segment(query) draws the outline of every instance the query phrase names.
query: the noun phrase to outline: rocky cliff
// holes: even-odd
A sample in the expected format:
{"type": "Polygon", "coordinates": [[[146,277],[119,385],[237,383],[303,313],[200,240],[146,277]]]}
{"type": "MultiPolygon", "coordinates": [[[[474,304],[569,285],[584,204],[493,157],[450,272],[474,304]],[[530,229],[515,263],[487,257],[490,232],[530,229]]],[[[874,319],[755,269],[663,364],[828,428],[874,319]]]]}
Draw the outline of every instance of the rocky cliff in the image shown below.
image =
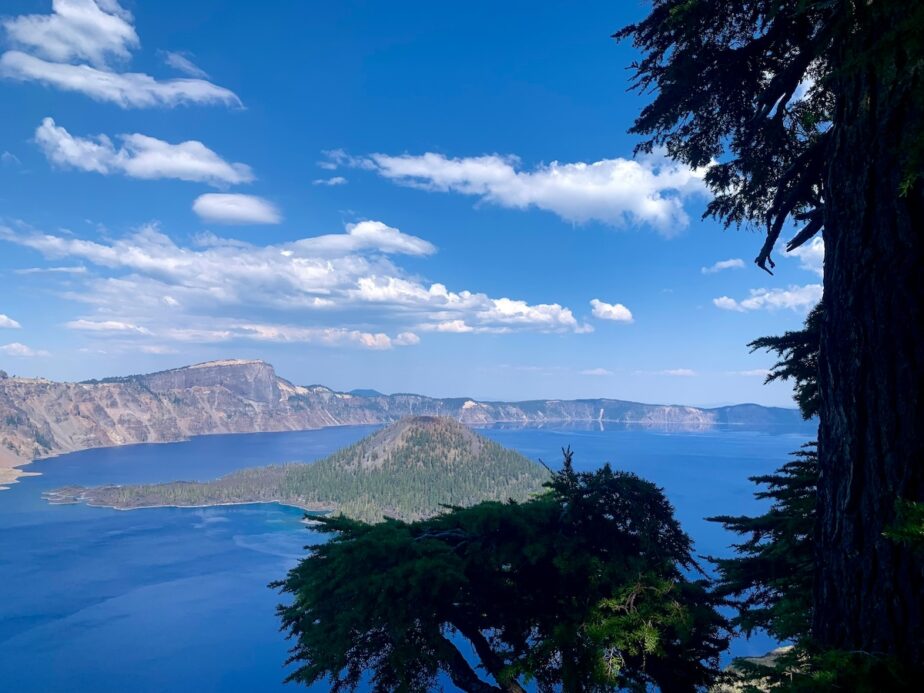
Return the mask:
{"type": "Polygon", "coordinates": [[[410,394],[384,395],[372,392],[357,394],[338,392],[322,386],[299,387],[277,376],[272,366],[262,361],[228,360],[207,363],[155,373],[76,383],[61,383],[42,379],[0,377],[0,449],[25,461],[82,449],[145,442],[169,442],[206,434],[301,430],[336,425],[388,423],[414,415],[447,416],[472,425],[506,422],[527,425],[563,422],[609,422],[664,426],[709,426],[717,424],[796,424],[801,420],[797,411],[748,405],[709,409],[681,406],[650,405],[609,399],[577,400],[541,400],[511,403],[481,402],[465,398],[439,399],[410,394]]]}

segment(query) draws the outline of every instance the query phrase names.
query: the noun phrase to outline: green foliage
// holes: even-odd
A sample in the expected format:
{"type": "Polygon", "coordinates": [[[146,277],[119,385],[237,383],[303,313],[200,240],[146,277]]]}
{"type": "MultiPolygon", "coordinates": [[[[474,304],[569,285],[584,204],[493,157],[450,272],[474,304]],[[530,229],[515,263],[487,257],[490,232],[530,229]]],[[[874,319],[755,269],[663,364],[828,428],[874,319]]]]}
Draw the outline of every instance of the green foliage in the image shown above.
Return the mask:
{"type": "Polygon", "coordinates": [[[444,506],[468,506],[484,500],[524,500],[541,491],[550,474],[544,467],[496,443],[477,435],[456,422],[434,418],[420,418],[398,423],[314,463],[274,465],[241,470],[212,481],[116,486],[69,490],[66,496],[99,505],[127,508],[155,506],[195,506],[255,502],[278,502],[317,511],[333,511],[367,522],[378,522],[385,516],[408,520],[425,518],[443,510],[444,506]]]}
{"type": "Polygon", "coordinates": [[[759,499],[772,501],[771,507],[763,514],[755,517],[717,516],[708,519],[747,539],[734,547],[738,556],[731,558],[710,558],[718,570],[717,593],[730,598],[739,613],[731,622],[749,635],[756,629],[763,629],[779,640],[801,639],[808,634],[812,616],[812,595],[815,561],[813,536],[815,527],[818,465],[815,443],[809,443],[793,455],[794,459],[770,475],[751,477],[751,481],[767,488],[754,494],[759,499]]]}
{"type": "Polygon", "coordinates": [[[648,152],[664,146],[669,156],[697,168],[709,166],[704,178],[715,194],[706,211],[728,224],[768,224],[768,239],[756,261],[765,270],[785,219],[792,214],[807,223],[800,244],[822,229],[823,169],[834,107],[830,85],[832,44],[848,35],[849,3],[834,3],[823,0],[752,0],[730,3],[720,0],[655,0],[649,17],[616,33],[618,40],[631,39],[643,57],[634,65],[636,90],[655,94],[634,123],[632,132],[647,136],[638,149],[648,152]]]}
{"type": "MultiPolygon", "coordinates": [[[[763,487],[754,497],[772,502],[769,510],[758,516],[721,516],[708,519],[745,538],[732,558],[710,558],[719,573],[715,591],[738,610],[731,623],[748,634],[761,628],[778,639],[796,643],[784,654],[761,659],[771,661],[735,660],[733,678],[740,690],[803,693],[819,691],[857,691],[866,692],[914,690],[914,683],[906,669],[893,660],[875,653],[818,649],[812,640],[813,586],[817,563],[814,538],[816,525],[819,471],[816,443],[808,443],[774,474],[752,477],[751,481],[763,487]]],[[[762,348],[777,352],[780,359],[766,380],[793,380],[796,398],[805,419],[818,414],[819,406],[817,375],[820,324],[824,316],[821,303],[807,317],[804,329],[776,337],[763,337],[751,343],[752,350],[762,348]]],[[[924,505],[899,501],[898,523],[887,535],[896,540],[920,545],[924,533],[924,505]]]]}
{"type": "Polygon", "coordinates": [[[804,419],[809,419],[819,414],[821,404],[818,387],[818,360],[821,325],[823,318],[823,303],[819,303],[807,316],[802,330],[786,332],[783,336],[764,337],[756,339],[748,345],[752,352],[759,349],[775,352],[780,359],[772,368],[766,379],[766,383],[789,380],[793,382],[794,395],[804,419]]]}
{"type": "Polygon", "coordinates": [[[665,690],[690,690],[710,683],[716,674],[717,658],[726,645],[725,624],[704,581],[687,577],[695,569],[690,540],[681,530],[661,490],[633,475],[612,471],[608,466],[594,473],[575,473],[567,452],[564,470],[554,475],[545,494],[523,503],[488,502],[412,523],[390,520],[373,526],[339,517],[321,520],[332,536],[276,585],[293,599],[278,609],[284,626],[295,641],[290,662],[299,665],[291,678],[304,684],[327,681],[333,691],[353,690],[365,672],[371,676],[375,691],[429,691],[439,671],[446,672],[463,691],[521,691],[521,682],[534,681],[541,691],[610,691],[615,685],[637,691],[654,684],[665,690]],[[481,682],[458,648],[464,640],[473,648],[480,666],[498,685],[481,682]]]}
{"type": "Polygon", "coordinates": [[[920,549],[924,549],[924,503],[904,500],[898,500],[897,505],[897,516],[895,525],[886,532],[887,536],[896,541],[909,544],[920,549]]]}

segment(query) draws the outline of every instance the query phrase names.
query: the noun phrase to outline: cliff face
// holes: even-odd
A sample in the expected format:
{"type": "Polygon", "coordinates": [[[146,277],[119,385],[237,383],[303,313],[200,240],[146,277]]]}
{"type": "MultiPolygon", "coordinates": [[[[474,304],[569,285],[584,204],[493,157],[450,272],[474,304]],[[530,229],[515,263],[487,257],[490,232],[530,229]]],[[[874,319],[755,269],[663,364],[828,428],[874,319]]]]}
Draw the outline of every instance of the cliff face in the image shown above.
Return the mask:
{"type": "Polygon", "coordinates": [[[617,400],[542,400],[512,403],[478,402],[463,398],[439,399],[410,394],[386,395],[377,394],[361,395],[336,392],[322,386],[299,387],[277,376],[271,365],[261,361],[230,360],[213,362],[156,373],[80,383],[65,383],[14,377],[0,378],[0,448],[27,460],[81,449],[134,443],[175,441],[203,434],[301,430],[336,425],[390,423],[407,416],[448,416],[470,425],[508,422],[531,425],[556,422],[600,421],[663,426],[709,426],[720,423],[745,424],[797,424],[800,420],[797,411],[746,405],[713,409],[642,404],[617,400]]]}

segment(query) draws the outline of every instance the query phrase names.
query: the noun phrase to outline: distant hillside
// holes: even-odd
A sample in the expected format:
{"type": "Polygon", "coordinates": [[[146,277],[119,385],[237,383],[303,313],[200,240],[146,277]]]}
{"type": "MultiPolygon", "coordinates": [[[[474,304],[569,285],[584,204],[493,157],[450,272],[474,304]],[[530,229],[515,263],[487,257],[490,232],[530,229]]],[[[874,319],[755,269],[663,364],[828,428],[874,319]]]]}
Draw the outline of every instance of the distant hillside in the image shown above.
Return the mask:
{"type": "Polygon", "coordinates": [[[253,502],[278,502],[311,510],[329,510],[374,523],[386,515],[411,521],[438,513],[443,505],[469,506],[484,500],[523,500],[540,491],[549,474],[544,467],[477,434],[453,419],[433,417],[406,418],[328,457],[314,463],[277,465],[246,469],[209,482],[177,482],[165,484],[58,489],[45,496],[52,502],[85,502],[94,505],[126,509],[157,506],[198,506],[253,502]]]}
{"type": "Polygon", "coordinates": [[[608,399],[562,400],[538,400],[512,403],[476,401],[468,398],[433,398],[411,394],[383,395],[371,390],[343,393],[318,385],[303,388],[277,376],[272,366],[262,361],[222,360],[155,373],[76,383],[62,383],[41,379],[0,376],[0,448],[24,461],[82,449],[133,443],[175,441],[206,434],[303,430],[328,426],[389,423],[414,415],[448,416],[473,426],[505,422],[526,425],[587,421],[637,424],[642,426],[707,427],[717,424],[765,425],[770,424],[798,425],[801,421],[797,410],[746,405],[709,409],[672,405],[652,405],[608,399]]]}

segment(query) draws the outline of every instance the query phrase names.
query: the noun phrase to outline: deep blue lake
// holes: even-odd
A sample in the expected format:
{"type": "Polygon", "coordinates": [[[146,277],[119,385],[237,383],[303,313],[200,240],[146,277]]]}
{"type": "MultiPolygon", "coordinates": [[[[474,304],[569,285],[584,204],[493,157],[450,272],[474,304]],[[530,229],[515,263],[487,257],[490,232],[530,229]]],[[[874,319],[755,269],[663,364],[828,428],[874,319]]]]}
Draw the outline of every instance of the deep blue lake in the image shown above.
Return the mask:
{"type": "MultiPolygon", "coordinates": [[[[359,439],[376,428],[366,426],[288,433],[211,436],[173,444],[132,446],[85,451],[35,463],[26,470],[41,473],[0,492],[0,689],[20,693],[62,691],[112,692],[133,691],[247,691],[300,690],[282,684],[287,646],[273,611],[280,597],[265,586],[291,568],[309,545],[323,539],[303,526],[299,510],[274,505],[121,511],[75,505],[51,505],[40,499],[43,491],[60,486],[209,479],[243,467],[290,461],[312,461],[359,439]]],[[[569,428],[487,428],[480,431],[500,443],[557,466],[564,445],[574,448],[576,468],[592,469],[607,461],[662,485],[700,554],[728,554],[732,536],[702,518],[710,515],[748,513],[759,509],[747,477],[772,471],[815,432],[810,428],[747,430],[737,427],[669,431],[593,426],[569,428]]],[[[762,654],[773,646],[766,637],[735,641],[732,655],[762,654]]]]}

